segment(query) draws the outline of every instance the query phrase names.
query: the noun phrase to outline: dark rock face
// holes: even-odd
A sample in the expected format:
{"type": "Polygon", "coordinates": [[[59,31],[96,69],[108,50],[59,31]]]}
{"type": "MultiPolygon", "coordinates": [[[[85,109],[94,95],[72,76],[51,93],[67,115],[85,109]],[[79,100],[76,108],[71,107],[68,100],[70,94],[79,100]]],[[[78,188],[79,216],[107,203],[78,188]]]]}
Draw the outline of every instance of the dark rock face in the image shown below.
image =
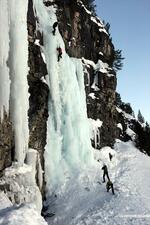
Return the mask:
{"type": "Polygon", "coordinates": [[[45,78],[47,74],[47,69],[42,57],[41,52],[40,46],[35,44],[35,39],[37,39],[41,42],[42,42],[41,37],[38,32],[38,38],[35,32],[36,27],[35,26],[36,22],[34,17],[32,5],[32,1],[29,1],[28,20],[28,30],[29,52],[29,59],[28,63],[29,67],[29,71],[28,80],[30,97],[29,98],[29,113],[28,111],[29,119],[29,148],[31,148],[36,149],[39,153],[41,161],[42,168],[44,171],[44,150],[46,143],[47,126],[48,112],[48,98],[49,90],[48,85],[44,82],[43,82],[41,78],[45,78]]]}
{"type": "Polygon", "coordinates": [[[14,154],[14,140],[13,136],[12,125],[9,119],[9,117],[4,111],[4,116],[3,121],[0,122],[0,176],[2,175],[1,172],[7,167],[11,165],[13,158],[14,154]]]}
{"type": "Polygon", "coordinates": [[[107,145],[109,146],[113,146],[114,140],[119,137],[120,133],[118,128],[117,127],[117,113],[116,108],[114,104],[115,98],[116,80],[116,76],[109,77],[105,74],[103,74],[99,72],[98,77],[98,85],[99,91],[96,91],[90,87],[88,91],[86,89],[87,97],[87,107],[88,117],[94,119],[99,119],[103,122],[102,126],[100,130],[100,144],[99,148],[107,145]],[[89,95],[89,93],[94,93],[96,99],[92,99],[89,95]]]}
{"type": "Polygon", "coordinates": [[[60,3],[58,0],[59,4],[59,7],[57,13],[58,20],[59,24],[59,30],[63,37],[65,43],[66,49],[67,52],[70,56],[79,58],[84,57],[95,62],[97,62],[98,58],[100,58],[99,52],[103,52],[105,56],[104,57],[106,61],[111,65],[114,57],[114,47],[109,37],[106,33],[102,32],[100,32],[97,23],[99,23],[99,19],[97,18],[96,17],[94,21],[91,19],[92,15],[87,13],[84,8],[82,4],[78,1],[64,1],[64,3],[60,3]]]}
{"type": "MultiPolygon", "coordinates": [[[[67,52],[70,56],[80,58],[84,57],[86,59],[94,61],[96,63],[100,58],[103,62],[107,62],[111,68],[113,62],[114,56],[114,47],[109,36],[104,32],[100,31],[98,24],[100,22],[98,18],[93,18],[93,16],[85,10],[84,6],[80,2],[76,1],[67,1],[62,4],[58,0],[59,4],[57,13],[59,25],[59,30],[64,40],[67,52]],[[102,54],[99,53],[102,52],[102,54]]],[[[90,84],[88,84],[87,78],[87,74],[85,74],[85,82],[87,101],[87,109],[88,117],[94,119],[100,119],[103,123],[100,133],[101,139],[101,144],[98,148],[108,145],[112,146],[114,142],[115,138],[119,138],[120,132],[117,126],[117,114],[116,108],[114,104],[115,100],[115,93],[117,81],[115,73],[113,77],[109,77],[105,74],[101,73],[98,74],[98,85],[99,91],[92,90],[91,86],[94,79],[95,73],[94,69],[91,66],[90,69],[86,68],[89,74],[90,80],[90,84]],[[94,93],[96,97],[95,100],[88,96],[90,92],[94,93]]]]}

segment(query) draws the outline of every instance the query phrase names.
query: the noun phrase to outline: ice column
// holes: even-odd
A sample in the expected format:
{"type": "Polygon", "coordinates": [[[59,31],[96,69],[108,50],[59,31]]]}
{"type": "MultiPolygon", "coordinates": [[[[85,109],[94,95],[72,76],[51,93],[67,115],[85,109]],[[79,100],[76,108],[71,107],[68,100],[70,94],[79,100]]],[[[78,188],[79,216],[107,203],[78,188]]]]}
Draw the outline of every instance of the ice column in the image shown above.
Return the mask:
{"type": "Polygon", "coordinates": [[[0,116],[1,120],[3,119],[3,115],[4,109],[8,114],[9,106],[9,97],[10,87],[9,70],[7,64],[8,57],[9,51],[9,30],[8,11],[8,7],[7,0],[1,0],[0,3],[0,116]]]}
{"type": "Polygon", "coordinates": [[[10,78],[11,82],[10,89],[10,111],[11,121],[12,121],[15,134],[15,160],[17,160],[20,165],[24,163],[25,154],[28,147],[28,97],[29,99],[28,90],[27,78],[28,70],[28,52],[27,29],[27,14],[28,0],[8,0],[8,4],[10,21],[10,47],[9,58],[10,78]]]}

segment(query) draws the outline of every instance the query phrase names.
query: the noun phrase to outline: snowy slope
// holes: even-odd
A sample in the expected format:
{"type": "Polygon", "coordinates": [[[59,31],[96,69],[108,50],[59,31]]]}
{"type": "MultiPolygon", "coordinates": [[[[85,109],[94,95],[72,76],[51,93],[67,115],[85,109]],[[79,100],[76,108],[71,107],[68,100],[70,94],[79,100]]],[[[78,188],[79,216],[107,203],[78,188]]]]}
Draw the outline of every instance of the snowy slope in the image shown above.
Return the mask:
{"type": "Polygon", "coordinates": [[[112,150],[113,158],[111,162],[109,162],[108,154],[112,149],[105,147],[102,152],[97,154],[96,157],[101,159],[100,163],[95,162],[95,167],[81,174],[75,180],[71,180],[71,177],[68,177],[68,182],[64,184],[64,186],[60,188],[59,194],[52,199],[48,212],[55,212],[55,216],[47,219],[49,224],[56,225],[94,225],[103,224],[110,225],[115,224],[119,225],[126,224],[131,224],[135,225],[139,224],[146,225],[150,224],[150,205],[149,201],[150,185],[150,178],[149,174],[150,168],[150,158],[140,152],[134,146],[132,142],[128,142],[126,143],[118,141],[115,146],[115,151],[112,150]],[[101,172],[102,161],[108,165],[109,174],[114,184],[115,191],[115,195],[106,192],[105,185],[101,182],[102,178],[102,170],[101,172]]]}
{"type": "Polygon", "coordinates": [[[9,200],[4,193],[1,192],[0,195],[0,225],[45,225],[47,224],[44,220],[36,210],[34,206],[35,205],[29,205],[13,206],[11,202],[9,200]]]}
{"type": "MultiPolygon", "coordinates": [[[[113,150],[109,147],[102,148],[101,151],[94,150],[95,160],[95,167],[90,168],[86,171],[82,171],[75,179],[66,175],[66,180],[67,180],[57,193],[56,197],[55,192],[49,201],[50,204],[47,212],[56,214],[52,217],[47,219],[48,224],[55,225],[98,225],[102,224],[109,225],[115,224],[116,225],[148,225],[150,221],[150,199],[149,195],[150,191],[150,178],[149,174],[150,168],[150,158],[143,154],[137,149],[134,146],[132,142],[125,143],[118,140],[115,145],[115,150],[113,150]],[[107,164],[110,177],[114,184],[115,191],[115,195],[106,192],[105,184],[102,181],[102,173],[101,168],[103,163],[107,164]],[[113,156],[112,160],[110,163],[108,155],[109,151],[113,156]],[[100,158],[100,162],[96,161],[100,158]]],[[[0,196],[1,209],[0,214],[0,224],[5,225],[25,225],[29,224],[34,225],[45,225],[46,223],[37,212],[34,206],[30,204],[22,205],[18,207],[13,206],[2,192],[0,196]]]]}

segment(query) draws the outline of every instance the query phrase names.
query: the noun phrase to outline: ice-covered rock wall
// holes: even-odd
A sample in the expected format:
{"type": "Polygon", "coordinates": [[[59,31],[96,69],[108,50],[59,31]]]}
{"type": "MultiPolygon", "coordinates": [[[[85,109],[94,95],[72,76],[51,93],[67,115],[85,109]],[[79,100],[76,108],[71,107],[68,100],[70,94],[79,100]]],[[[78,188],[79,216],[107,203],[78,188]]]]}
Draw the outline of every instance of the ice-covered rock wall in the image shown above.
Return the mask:
{"type": "MultiPolygon", "coordinates": [[[[103,122],[101,128],[98,128],[100,135],[100,142],[95,147],[95,142],[93,139],[92,143],[93,147],[100,148],[107,145],[112,146],[114,142],[115,138],[119,137],[119,131],[117,127],[116,119],[118,114],[116,110],[115,103],[115,95],[117,80],[116,75],[112,68],[114,57],[114,47],[111,38],[106,29],[105,25],[102,20],[92,14],[85,6],[82,1],[58,1],[58,6],[57,15],[59,23],[59,29],[65,43],[66,50],[69,55],[73,57],[82,58],[82,61],[85,68],[85,83],[86,93],[87,107],[88,117],[94,120],[99,120],[103,122]]],[[[50,6],[50,1],[48,1],[50,6]]],[[[49,7],[47,2],[47,7],[49,7]]]]}
{"type": "Polygon", "coordinates": [[[79,170],[92,162],[92,156],[90,139],[89,126],[86,110],[86,101],[84,87],[84,77],[82,64],[80,59],[70,58],[66,53],[63,40],[58,30],[56,31],[56,35],[52,34],[53,24],[57,19],[55,13],[55,9],[52,5],[48,10],[44,5],[41,0],[33,0],[35,10],[39,23],[39,29],[43,36],[43,47],[41,47],[45,56],[48,73],[48,81],[50,93],[49,96],[49,115],[47,131],[47,142],[45,154],[45,160],[46,180],[48,192],[56,191],[64,181],[66,174],[77,174],[79,170]],[[61,47],[63,52],[62,57],[58,62],[58,55],[57,48],[61,47]]]}

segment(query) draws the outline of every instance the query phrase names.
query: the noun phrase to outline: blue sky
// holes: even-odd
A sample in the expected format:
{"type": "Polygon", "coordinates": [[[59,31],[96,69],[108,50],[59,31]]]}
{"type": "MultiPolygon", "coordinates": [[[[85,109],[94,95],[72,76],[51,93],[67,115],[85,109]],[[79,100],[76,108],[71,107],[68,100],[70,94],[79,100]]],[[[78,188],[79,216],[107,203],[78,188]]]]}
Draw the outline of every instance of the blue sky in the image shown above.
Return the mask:
{"type": "Polygon", "coordinates": [[[118,81],[117,90],[121,95],[123,102],[130,102],[132,107],[136,114],[139,108],[143,115],[148,122],[150,122],[150,0],[96,0],[95,2],[97,6],[97,13],[100,18],[105,21],[110,23],[111,26],[110,31],[112,39],[116,49],[122,49],[123,57],[125,57],[123,70],[118,73],[118,81]]]}

